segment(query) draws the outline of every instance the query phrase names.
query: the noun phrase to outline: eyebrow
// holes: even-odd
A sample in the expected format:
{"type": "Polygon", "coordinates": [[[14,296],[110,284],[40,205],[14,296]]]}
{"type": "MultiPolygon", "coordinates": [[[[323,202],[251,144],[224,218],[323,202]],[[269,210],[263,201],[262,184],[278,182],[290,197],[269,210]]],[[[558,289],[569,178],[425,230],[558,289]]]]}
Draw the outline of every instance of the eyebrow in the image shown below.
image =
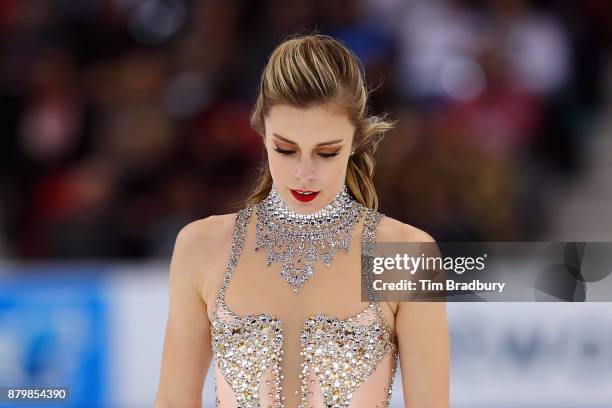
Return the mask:
{"type": "MultiPolygon", "coordinates": [[[[332,145],[343,141],[343,139],[336,139],[338,140],[333,140],[325,142],[319,143],[315,146],[323,146],[332,145]]],[[[273,136],[286,142],[292,144],[297,145],[297,143],[280,135],[273,133],[273,136]]]]}

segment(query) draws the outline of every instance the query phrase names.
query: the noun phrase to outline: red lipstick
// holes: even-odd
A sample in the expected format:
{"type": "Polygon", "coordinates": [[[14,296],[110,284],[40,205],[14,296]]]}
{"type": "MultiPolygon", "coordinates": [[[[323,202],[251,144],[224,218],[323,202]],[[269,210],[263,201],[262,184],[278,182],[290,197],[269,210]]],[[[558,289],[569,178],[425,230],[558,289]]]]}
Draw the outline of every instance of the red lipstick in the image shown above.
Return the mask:
{"type": "Polygon", "coordinates": [[[316,192],[308,190],[296,190],[290,189],[290,190],[292,194],[298,201],[303,202],[309,202],[313,200],[318,194],[320,192],[316,192]]]}

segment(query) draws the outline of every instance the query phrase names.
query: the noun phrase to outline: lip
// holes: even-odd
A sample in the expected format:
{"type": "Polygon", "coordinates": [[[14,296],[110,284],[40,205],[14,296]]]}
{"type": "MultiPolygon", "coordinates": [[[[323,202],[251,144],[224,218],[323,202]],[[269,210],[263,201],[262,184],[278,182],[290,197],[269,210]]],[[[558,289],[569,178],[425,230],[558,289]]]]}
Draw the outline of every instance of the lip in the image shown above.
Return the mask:
{"type": "Polygon", "coordinates": [[[309,202],[313,200],[319,193],[317,190],[317,192],[310,190],[296,190],[290,189],[290,190],[292,194],[298,201],[303,202],[309,202]],[[298,192],[312,192],[312,194],[307,195],[303,195],[298,192]]]}

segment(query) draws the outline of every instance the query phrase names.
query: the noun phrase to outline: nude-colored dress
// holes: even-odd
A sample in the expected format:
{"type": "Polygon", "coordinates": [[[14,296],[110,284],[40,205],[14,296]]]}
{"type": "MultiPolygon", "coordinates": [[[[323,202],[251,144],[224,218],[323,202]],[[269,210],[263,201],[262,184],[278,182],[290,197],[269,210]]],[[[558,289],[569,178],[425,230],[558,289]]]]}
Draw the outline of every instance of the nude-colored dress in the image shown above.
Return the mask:
{"type": "Polygon", "coordinates": [[[376,228],[383,214],[364,208],[353,232],[349,253],[337,251],[330,267],[316,263],[314,276],[295,294],[280,274],[280,265],[274,264],[267,268],[265,251],[255,251],[255,213],[252,207],[238,212],[234,225],[233,241],[225,274],[216,298],[211,329],[214,358],[216,399],[217,407],[228,408],[267,407],[292,407],[309,408],[338,407],[365,408],[388,407],[398,358],[396,337],[389,323],[393,321],[393,314],[383,303],[361,302],[361,246],[374,241],[376,228]]]}

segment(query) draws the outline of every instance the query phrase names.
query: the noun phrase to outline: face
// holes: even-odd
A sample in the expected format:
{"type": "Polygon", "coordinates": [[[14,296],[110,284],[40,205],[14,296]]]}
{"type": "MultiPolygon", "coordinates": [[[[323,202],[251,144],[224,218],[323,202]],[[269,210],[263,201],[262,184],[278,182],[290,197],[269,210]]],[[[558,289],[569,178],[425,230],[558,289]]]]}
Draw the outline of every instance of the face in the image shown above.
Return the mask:
{"type": "Polygon", "coordinates": [[[281,196],[290,209],[301,214],[309,214],[317,211],[329,204],[340,191],[345,182],[347,166],[352,147],[353,137],[355,129],[344,110],[335,104],[329,103],[306,108],[298,108],[287,105],[277,105],[272,107],[265,119],[265,143],[271,176],[281,196]]]}

